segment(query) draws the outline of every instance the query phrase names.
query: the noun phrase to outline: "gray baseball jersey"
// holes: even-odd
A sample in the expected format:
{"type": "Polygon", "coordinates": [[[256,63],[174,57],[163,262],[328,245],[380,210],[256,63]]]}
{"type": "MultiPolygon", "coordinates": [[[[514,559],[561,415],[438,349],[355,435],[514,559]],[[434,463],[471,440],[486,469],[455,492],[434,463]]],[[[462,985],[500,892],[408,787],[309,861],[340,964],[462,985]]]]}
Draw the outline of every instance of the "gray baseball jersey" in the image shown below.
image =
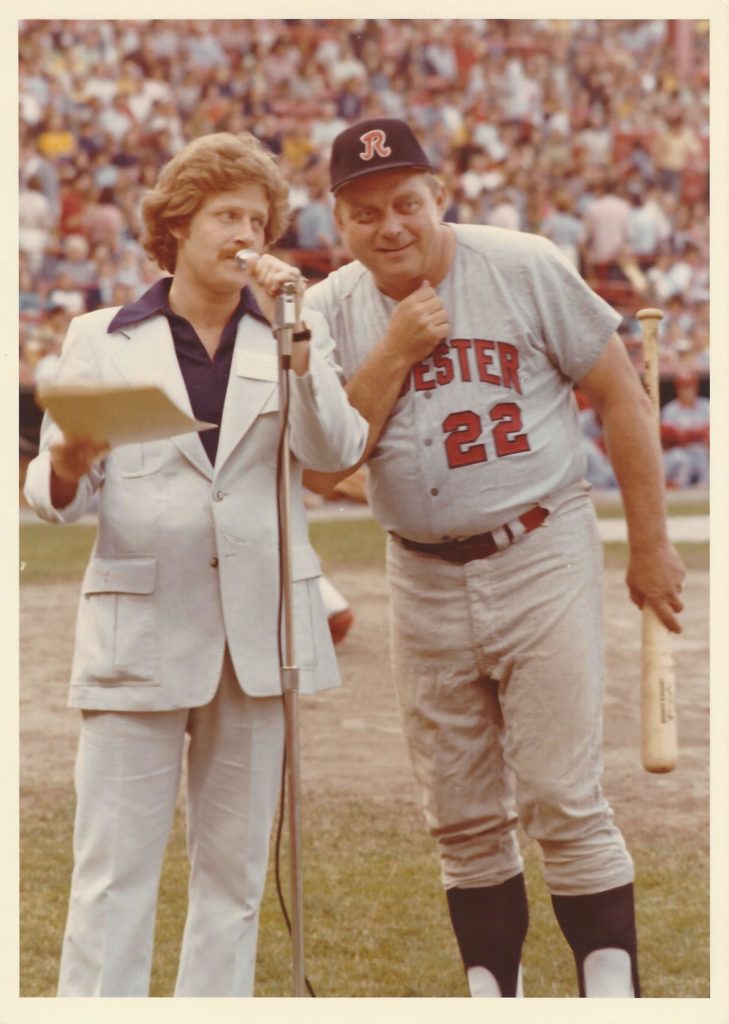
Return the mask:
{"type": "MultiPolygon", "coordinates": [[[[452,267],[436,289],[448,313],[452,332],[428,358],[413,366],[370,459],[370,503],[383,528],[428,544],[493,529],[550,496],[580,483],[585,467],[572,387],[593,367],[621,317],[587,286],[554,244],[539,236],[484,226],[450,225],[457,239],[452,267]]],[[[396,302],[383,295],[364,266],[355,260],[308,290],[305,303],[326,316],[345,378],[349,380],[384,333],[396,302]]]]}

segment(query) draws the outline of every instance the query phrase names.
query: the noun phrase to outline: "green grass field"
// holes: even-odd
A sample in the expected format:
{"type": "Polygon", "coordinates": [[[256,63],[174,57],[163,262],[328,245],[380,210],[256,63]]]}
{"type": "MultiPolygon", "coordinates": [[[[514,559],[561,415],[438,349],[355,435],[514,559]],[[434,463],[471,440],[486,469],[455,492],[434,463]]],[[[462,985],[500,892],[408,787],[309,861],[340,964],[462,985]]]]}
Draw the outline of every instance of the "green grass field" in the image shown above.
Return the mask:
{"type": "MultiPolygon", "coordinates": [[[[434,849],[416,809],[398,807],[396,797],[388,805],[360,800],[328,802],[304,797],[302,813],[306,972],[316,994],[323,997],[430,997],[467,995],[440,883],[434,849]]],[[[708,997],[708,860],[695,846],[681,845],[664,850],[632,848],[637,873],[640,949],[645,997],[708,997]],[[680,943],[661,941],[665,933],[681,937],[680,943]]],[[[49,996],[54,992],[71,865],[72,798],[66,790],[38,801],[26,793],[22,802],[21,859],[21,971],[23,996],[49,996]]],[[[577,995],[571,955],[555,923],[541,877],[538,849],[531,843],[525,847],[527,885],[530,899],[530,928],[524,953],[525,993],[531,997],[565,997],[577,995]]],[[[165,862],[161,883],[151,995],[171,996],[185,913],[187,869],[182,816],[178,814],[165,862]]],[[[270,867],[261,920],[256,995],[277,997],[291,995],[291,950],[270,867]]],[[[280,875],[288,904],[288,863],[284,852],[280,875]]]]}
{"type": "MultiPolygon", "coordinates": [[[[467,996],[440,884],[434,846],[424,830],[420,812],[394,795],[388,803],[356,798],[327,801],[316,793],[306,794],[303,802],[304,874],[307,975],[318,997],[424,996],[467,996]]],[[[637,870],[638,916],[644,996],[708,998],[709,937],[708,852],[701,844],[681,842],[631,847],[637,870]]],[[[21,997],[53,996],[70,877],[73,794],[70,777],[67,786],[21,792],[21,997]]],[[[531,997],[576,996],[572,958],[557,928],[541,877],[539,852],[535,844],[523,843],[532,918],[524,956],[526,994],[531,997]]],[[[187,867],[182,816],[178,814],[166,857],[160,893],[152,995],[171,996],[185,912],[187,867]]],[[[43,524],[23,523],[20,533],[21,583],[30,585],[53,579],[80,577],[94,536],[93,525],[62,527],[65,544],[58,544],[59,531],[43,524]]],[[[378,565],[383,560],[384,534],[369,520],[312,524],[312,539],[327,568],[378,565]]],[[[291,948],[278,904],[271,868],[262,912],[256,995],[285,996],[291,995],[291,948]]],[[[708,567],[708,544],[681,545],[683,557],[695,569],[708,567]]],[[[607,564],[624,563],[625,545],[607,547],[607,564]]],[[[284,851],[282,878],[288,900],[288,870],[284,851]]]]}
{"type": "MultiPolygon", "coordinates": [[[[21,581],[31,582],[80,574],[85,566],[95,535],[95,527],[91,522],[54,528],[42,523],[26,522],[20,526],[21,581]],[[63,532],[64,544],[58,544],[59,531],[63,532]]],[[[313,522],[310,527],[311,539],[325,566],[331,568],[343,567],[352,568],[384,564],[385,533],[372,519],[313,522]]],[[[677,547],[688,568],[708,569],[709,563],[708,543],[680,543],[677,547]]],[[[622,543],[611,543],[604,546],[606,566],[620,565],[625,561],[626,545],[622,543]]],[[[599,510],[600,515],[610,519],[621,510],[609,506],[599,510]]],[[[691,514],[706,514],[702,510],[691,514]]],[[[684,511],[673,514],[688,514],[684,511]]]]}

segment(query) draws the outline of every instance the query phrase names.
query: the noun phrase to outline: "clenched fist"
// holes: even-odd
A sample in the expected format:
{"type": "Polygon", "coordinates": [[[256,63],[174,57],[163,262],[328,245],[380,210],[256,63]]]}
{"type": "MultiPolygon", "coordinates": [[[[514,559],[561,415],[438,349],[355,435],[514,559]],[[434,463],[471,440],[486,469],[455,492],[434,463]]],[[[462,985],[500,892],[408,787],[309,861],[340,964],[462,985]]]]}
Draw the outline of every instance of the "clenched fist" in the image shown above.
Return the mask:
{"type": "Polygon", "coordinates": [[[407,361],[410,366],[428,357],[435,347],[448,336],[450,329],[448,314],[442,301],[433,287],[427,281],[423,281],[422,285],[399,303],[393,311],[386,334],[387,342],[399,356],[407,361]]]}

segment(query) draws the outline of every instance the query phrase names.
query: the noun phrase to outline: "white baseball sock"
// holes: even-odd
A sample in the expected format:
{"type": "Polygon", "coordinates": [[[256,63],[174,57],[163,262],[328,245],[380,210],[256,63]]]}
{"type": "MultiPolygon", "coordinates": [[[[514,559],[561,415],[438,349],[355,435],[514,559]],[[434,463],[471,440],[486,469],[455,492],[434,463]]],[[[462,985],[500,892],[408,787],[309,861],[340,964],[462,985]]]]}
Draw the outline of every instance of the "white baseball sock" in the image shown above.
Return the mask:
{"type": "MultiPolygon", "coordinates": [[[[468,969],[467,974],[470,997],[493,998],[501,998],[501,991],[498,983],[492,972],[482,966],[473,966],[468,969]]],[[[519,968],[516,997],[523,997],[522,969],[520,964],[519,968]]]]}
{"type": "Polygon", "coordinates": [[[615,948],[595,949],[585,957],[583,964],[585,995],[589,998],[634,998],[632,979],[630,956],[626,950],[615,948]]]}

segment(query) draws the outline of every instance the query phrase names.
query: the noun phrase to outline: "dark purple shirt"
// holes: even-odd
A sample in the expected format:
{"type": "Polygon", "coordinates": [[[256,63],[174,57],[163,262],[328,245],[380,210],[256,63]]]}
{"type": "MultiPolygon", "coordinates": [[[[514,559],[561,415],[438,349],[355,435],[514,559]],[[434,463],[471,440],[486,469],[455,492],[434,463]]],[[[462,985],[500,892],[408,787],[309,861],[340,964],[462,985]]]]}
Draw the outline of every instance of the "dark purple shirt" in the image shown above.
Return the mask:
{"type": "Polygon", "coordinates": [[[169,303],[169,294],[172,278],[168,277],[158,281],[137,300],[122,307],[114,317],[108,328],[109,333],[161,313],[169,322],[178,361],[195,418],[218,424],[216,429],[200,431],[200,438],[213,466],[216,456],[223,409],[232,360],[238,324],[246,312],[268,324],[249,288],[242,289],[240,301],[224,328],[218,348],[211,359],[192,325],[183,317],[171,310],[169,303]]]}

